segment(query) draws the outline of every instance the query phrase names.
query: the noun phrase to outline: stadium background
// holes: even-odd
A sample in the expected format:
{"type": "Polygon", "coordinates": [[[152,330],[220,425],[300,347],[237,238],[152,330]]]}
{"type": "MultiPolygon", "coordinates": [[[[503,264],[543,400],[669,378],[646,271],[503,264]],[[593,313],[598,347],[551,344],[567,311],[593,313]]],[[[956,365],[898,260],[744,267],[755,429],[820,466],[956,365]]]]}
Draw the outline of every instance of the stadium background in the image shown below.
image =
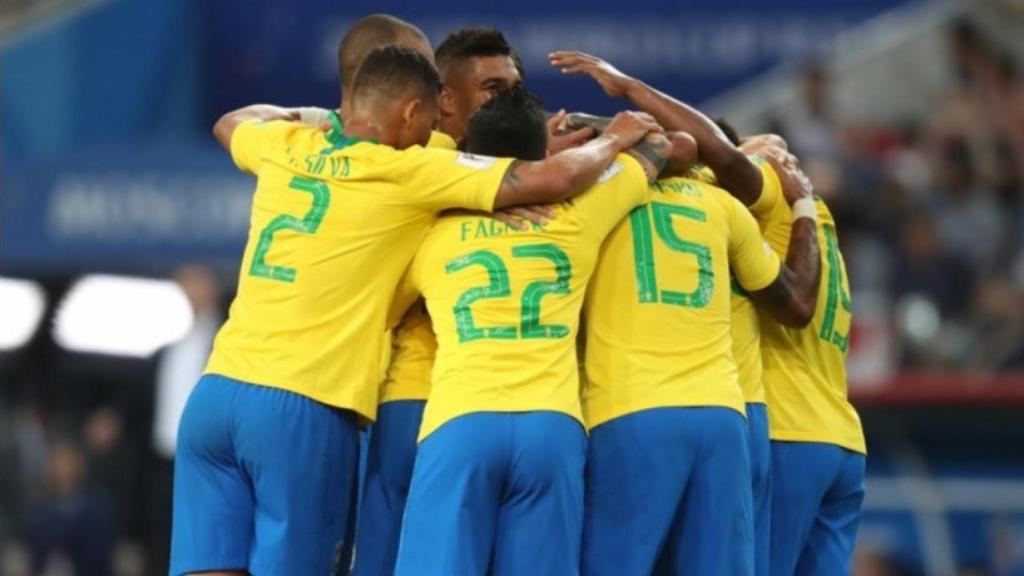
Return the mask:
{"type": "MultiPolygon", "coordinates": [[[[853,290],[855,321],[849,365],[851,394],[862,415],[869,440],[868,488],[854,574],[1024,575],[1024,75],[1024,1],[953,2],[937,0],[668,0],[628,3],[605,0],[409,3],[362,0],[216,0],[0,0],[0,59],[2,63],[2,178],[0,202],[0,575],[27,574],[56,540],[71,538],[119,574],[159,574],[166,537],[169,459],[153,432],[159,409],[159,381],[181,356],[166,347],[223,314],[246,233],[251,179],[238,173],[208,135],[214,118],[233,107],[255,102],[333,107],[338,99],[335,44],[350,22],[370,12],[389,11],[419,24],[435,44],[458,25],[494,25],[504,30],[525,61],[527,82],[549,105],[609,114],[619,108],[586,80],[561,78],[545,65],[546,51],[562,48],[590,50],[664,90],[733,120],[744,132],[774,130],[786,136],[836,214],[853,290]]],[[[74,574],[72,562],[56,552],[46,574],[74,574]]]]}

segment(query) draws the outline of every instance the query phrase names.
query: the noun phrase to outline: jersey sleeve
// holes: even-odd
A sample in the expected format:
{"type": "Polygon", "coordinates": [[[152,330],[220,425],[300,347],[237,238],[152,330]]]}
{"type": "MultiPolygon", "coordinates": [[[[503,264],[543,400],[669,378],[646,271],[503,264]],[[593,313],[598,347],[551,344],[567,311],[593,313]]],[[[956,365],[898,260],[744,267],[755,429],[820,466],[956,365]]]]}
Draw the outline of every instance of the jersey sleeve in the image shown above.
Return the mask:
{"type": "Polygon", "coordinates": [[[749,292],[764,289],[779,276],[781,265],[779,258],[763,239],[756,221],[749,211],[736,198],[722,195],[727,203],[730,223],[730,234],[728,247],[730,267],[737,281],[743,289],[749,292]]]}
{"type": "Polygon", "coordinates": [[[781,181],[771,164],[759,156],[751,156],[750,160],[756,164],[762,173],[762,189],[757,201],[749,207],[750,211],[759,222],[764,222],[776,212],[787,205],[783,194],[781,181]]]}
{"type": "Polygon", "coordinates": [[[514,159],[475,155],[437,148],[425,148],[415,147],[403,151],[403,167],[395,173],[397,181],[402,183],[412,204],[426,210],[437,211],[454,208],[463,208],[491,212],[500,186],[507,170],[514,159]]]}
{"type": "Polygon", "coordinates": [[[606,237],[622,219],[626,217],[633,208],[648,201],[649,189],[646,174],[640,163],[629,154],[619,154],[614,161],[601,176],[596,184],[583,194],[572,201],[585,224],[586,231],[600,238],[606,237]]]}
{"type": "Polygon", "coordinates": [[[262,161],[268,157],[283,141],[286,133],[294,128],[293,124],[281,120],[268,122],[255,119],[243,122],[235,127],[231,137],[230,146],[230,153],[235,164],[242,171],[256,175],[262,161]]]}

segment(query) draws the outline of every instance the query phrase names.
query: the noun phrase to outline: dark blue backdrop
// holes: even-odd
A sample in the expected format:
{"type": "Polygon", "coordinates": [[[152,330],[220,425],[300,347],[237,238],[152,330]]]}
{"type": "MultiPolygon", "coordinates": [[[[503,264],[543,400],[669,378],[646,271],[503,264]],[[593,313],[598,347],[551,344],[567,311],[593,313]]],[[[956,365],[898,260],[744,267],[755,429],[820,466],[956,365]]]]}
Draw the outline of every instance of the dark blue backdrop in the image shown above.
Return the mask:
{"type": "Polygon", "coordinates": [[[241,0],[116,0],[85,12],[2,39],[2,203],[0,207],[0,261],[6,274],[101,268],[111,270],[162,269],[180,260],[231,260],[241,252],[247,215],[241,197],[250,183],[237,174],[227,156],[214,148],[208,133],[212,120],[229,109],[254,102],[337,105],[336,44],[350,23],[369,12],[388,11],[421,25],[435,44],[456,27],[489,24],[503,29],[526,61],[528,83],[553,108],[562,107],[608,113],[619,108],[588,81],[556,75],[546,64],[545,53],[562,48],[592,51],[676,95],[699,103],[783,61],[809,57],[824,47],[837,32],[908,0],[751,0],[614,2],[602,0],[492,2],[448,1],[442,5],[364,0],[292,0],[288,2],[241,0]],[[227,205],[243,212],[228,215],[227,205]]]}

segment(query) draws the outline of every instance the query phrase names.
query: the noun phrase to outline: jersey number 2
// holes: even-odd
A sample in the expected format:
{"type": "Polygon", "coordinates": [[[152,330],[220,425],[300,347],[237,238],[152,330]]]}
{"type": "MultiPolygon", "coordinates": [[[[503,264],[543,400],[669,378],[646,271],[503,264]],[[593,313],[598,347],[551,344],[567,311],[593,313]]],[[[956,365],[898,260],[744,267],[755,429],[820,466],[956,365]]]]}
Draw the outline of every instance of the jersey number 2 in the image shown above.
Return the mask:
{"type": "Polygon", "coordinates": [[[297,274],[295,268],[280,265],[268,264],[266,260],[276,233],[287,230],[310,235],[316,233],[326,213],[330,203],[330,190],[324,182],[310,178],[294,176],[288,185],[290,189],[311,194],[313,199],[310,209],[301,219],[291,215],[278,215],[261,231],[258,243],[254,252],[249,272],[250,275],[290,283],[294,282],[297,274]]]}
{"type": "Polygon", "coordinates": [[[570,281],[572,273],[571,261],[566,253],[554,244],[544,243],[514,246],[511,254],[515,258],[535,258],[548,260],[554,265],[556,276],[555,281],[535,281],[526,286],[521,297],[521,317],[519,326],[477,327],[470,306],[478,300],[507,297],[512,294],[507,267],[501,257],[489,250],[481,249],[448,261],[445,266],[446,273],[451,274],[474,265],[482,266],[486,269],[489,279],[488,285],[470,288],[460,295],[453,309],[460,343],[483,339],[514,339],[518,337],[527,338],[563,338],[569,334],[569,327],[561,324],[540,324],[540,308],[542,297],[551,294],[565,295],[570,293],[570,281]]]}

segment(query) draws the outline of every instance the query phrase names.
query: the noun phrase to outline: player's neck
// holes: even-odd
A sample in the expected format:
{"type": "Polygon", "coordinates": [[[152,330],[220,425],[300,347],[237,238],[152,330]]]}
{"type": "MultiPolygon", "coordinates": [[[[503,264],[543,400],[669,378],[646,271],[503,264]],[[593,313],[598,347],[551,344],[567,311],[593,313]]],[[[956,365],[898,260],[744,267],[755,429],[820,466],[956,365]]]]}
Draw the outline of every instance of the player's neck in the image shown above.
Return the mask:
{"type": "Polygon", "coordinates": [[[360,115],[356,115],[349,118],[345,125],[344,134],[347,137],[352,137],[364,140],[368,140],[390,146],[394,145],[393,139],[387,137],[388,131],[384,130],[380,123],[370,118],[360,115]]]}

